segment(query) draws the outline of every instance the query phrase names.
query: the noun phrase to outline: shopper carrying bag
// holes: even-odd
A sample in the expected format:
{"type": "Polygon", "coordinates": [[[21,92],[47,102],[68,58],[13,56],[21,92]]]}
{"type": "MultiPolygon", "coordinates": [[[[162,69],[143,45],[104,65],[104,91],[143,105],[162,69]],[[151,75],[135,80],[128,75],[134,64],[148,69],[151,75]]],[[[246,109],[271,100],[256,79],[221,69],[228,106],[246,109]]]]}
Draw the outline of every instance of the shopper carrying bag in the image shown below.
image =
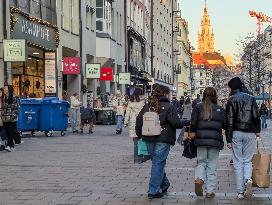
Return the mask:
{"type": "Polygon", "coordinates": [[[257,153],[253,155],[252,164],[253,162],[253,170],[252,177],[253,185],[254,187],[263,188],[269,188],[270,184],[270,176],[269,171],[270,173],[271,154],[265,153],[261,153],[260,150],[260,146],[259,146],[261,139],[259,138],[257,138],[257,153]]]}

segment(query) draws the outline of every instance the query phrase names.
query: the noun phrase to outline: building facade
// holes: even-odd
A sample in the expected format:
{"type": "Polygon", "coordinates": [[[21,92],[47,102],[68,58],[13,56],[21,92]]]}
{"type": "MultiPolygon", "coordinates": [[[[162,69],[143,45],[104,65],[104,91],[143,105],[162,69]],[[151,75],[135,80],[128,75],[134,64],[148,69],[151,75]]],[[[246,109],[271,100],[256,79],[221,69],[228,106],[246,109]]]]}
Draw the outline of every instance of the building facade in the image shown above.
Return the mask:
{"type": "Polygon", "coordinates": [[[150,44],[151,46],[150,37],[150,1],[146,0],[130,0],[126,2],[126,45],[127,43],[126,49],[126,53],[127,69],[131,75],[131,84],[140,87],[142,87],[145,91],[148,84],[148,80],[151,73],[150,70],[150,44]]]}
{"type": "MultiPolygon", "coordinates": [[[[1,70],[4,70],[4,79],[1,74],[1,84],[5,81],[14,86],[15,92],[18,96],[41,97],[57,95],[58,91],[57,82],[57,51],[60,41],[59,32],[57,24],[56,5],[56,1],[52,0],[53,1],[28,1],[10,0],[1,5],[3,10],[4,4],[6,9],[2,12],[7,17],[2,19],[5,21],[1,23],[5,32],[2,32],[2,39],[9,39],[12,41],[25,41],[25,59],[21,61],[17,60],[7,62],[2,65],[1,70]]],[[[11,48],[6,47],[7,50],[11,48]]],[[[9,46],[13,44],[12,42],[9,46]]]]}
{"type": "Polygon", "coordinates": [[[175,12],[176,10],[177,4],[176,0],[153,0],[153,30],[152,34],[153,40],[153,65],[152,72],[155,79],[157,83],[163,84],[167,86],[172,90],[173,85],[174,81],[174,66],[177,65],[174,45],[176,45],[176,33],[173,32],[173,28],[175,27],[175,20],[174,18],[176,14],[175,12]]]}
{"type": "Polygon", "coordinates": [[[212,80],[213,78],[213,70],[210,69],[204,65],[199,66],[195,65],[193,69],[193,75],[192,80],[193,78],[192,85],[192,96],[195,97],[199,94],[202,95],[206,87],[213,86],[212,80]]]}
{"type": "MultiPolygon", "coordinates": [[[[109,0],[96,0],[96,46],[97,44],[96,53],[96,61],[101,64],[102,67],[113,68],[113,73],[116,77],[120,72],[121,73],[126,71],[125,66],[125,37],[124,14],[124,0],[115,1],[109,0]]],[[[114,94],[117,90],[121,90],[125,93],[125,85],[118,85],[117,78],[113,81],[98,81],[98,88],[102,93],[106,93],[106,92],[114,94]]]]}
{"type": "Polygon", "coordinates": [[[177,53],[177,58],[178,64],[176,67],[178,75],[175,77],[179,78],[177,80],[177,97],[179,98],[180,96],[191,95],[191,73],[192,57],[188,35],[189,35],[188,27],[188,23],[183,18],[179,17],[176,18],[176,19],[178,31],[177,40],[178,49],[179,53],[177,53]]]}

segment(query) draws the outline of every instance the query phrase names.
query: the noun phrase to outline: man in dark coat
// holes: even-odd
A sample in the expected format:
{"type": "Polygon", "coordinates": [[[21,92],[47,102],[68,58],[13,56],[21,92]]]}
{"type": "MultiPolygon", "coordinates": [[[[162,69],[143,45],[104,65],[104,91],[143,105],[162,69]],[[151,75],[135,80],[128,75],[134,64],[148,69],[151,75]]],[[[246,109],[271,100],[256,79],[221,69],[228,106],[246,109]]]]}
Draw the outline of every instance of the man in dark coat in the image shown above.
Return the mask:
{"type": "Polygon", "coordinates": [[[260,137],[261,125],[259,109],[257,104],[255,98],[247,93],[243,92],[243,83],[239,77],[235,77],[229,81],[228,85],[231,90],[231,94],[226,106],[227,125],[226,129],[227,147],[233,150],[233,159],[237,185],[238,198],[242,199],[244,196],[248,197],[252,195],[252,159],[253,155],[256,145],[256,137],[260,137]]]}

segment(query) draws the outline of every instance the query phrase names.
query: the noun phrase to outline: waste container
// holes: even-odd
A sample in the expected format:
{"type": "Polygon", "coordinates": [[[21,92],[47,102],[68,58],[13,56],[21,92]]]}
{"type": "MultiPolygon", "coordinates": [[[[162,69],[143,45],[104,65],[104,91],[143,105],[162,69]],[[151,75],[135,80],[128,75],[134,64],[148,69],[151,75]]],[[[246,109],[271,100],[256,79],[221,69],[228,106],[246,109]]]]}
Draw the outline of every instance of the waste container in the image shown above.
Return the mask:
{"type": "Polygon", "coordinates": [[[40,112],[39,131],[43,132],[47,135],[45,136],[50,136],[52,135],[52,131],[59,131],[61,132],[61,136],[64,136],[68,126],[68,116],[69,104],[67,101],[55,100],[45,98],[42,103],[41,106],[40,112]]]}
{"type": "Polygon", "coordinates": [[[21,135],[24,132],[31,132],[32,135],[34,135],[36,130],[37,132],[39,128],[39,123],[38,125],[39,119],[39,113],[40,107],[42,103],[42,100],[34,99],[20,99],[19,104],[20,104],[20,108],[18,116],[17,127],[17,128],[21,135]]]}

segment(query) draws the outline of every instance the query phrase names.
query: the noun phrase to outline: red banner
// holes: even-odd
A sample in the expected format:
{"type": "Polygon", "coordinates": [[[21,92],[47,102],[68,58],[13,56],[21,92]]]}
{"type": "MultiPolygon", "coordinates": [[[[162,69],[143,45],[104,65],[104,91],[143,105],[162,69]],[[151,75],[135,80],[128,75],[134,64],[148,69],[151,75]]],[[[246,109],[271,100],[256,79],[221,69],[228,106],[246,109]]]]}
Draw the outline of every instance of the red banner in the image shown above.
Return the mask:
{"type": "Polygon", "coordinates": [[[113,70],[112,68],[102,67],[101,70],[101,75],[100,80],[103,81],[112,81],[113,79],[113,70]]]}
{"type": "Polygon", "coordinates": [[[80,74],[80,57],[64,57],[63,60],[63,74],[70,75],[75,75],[80,74]]]}

